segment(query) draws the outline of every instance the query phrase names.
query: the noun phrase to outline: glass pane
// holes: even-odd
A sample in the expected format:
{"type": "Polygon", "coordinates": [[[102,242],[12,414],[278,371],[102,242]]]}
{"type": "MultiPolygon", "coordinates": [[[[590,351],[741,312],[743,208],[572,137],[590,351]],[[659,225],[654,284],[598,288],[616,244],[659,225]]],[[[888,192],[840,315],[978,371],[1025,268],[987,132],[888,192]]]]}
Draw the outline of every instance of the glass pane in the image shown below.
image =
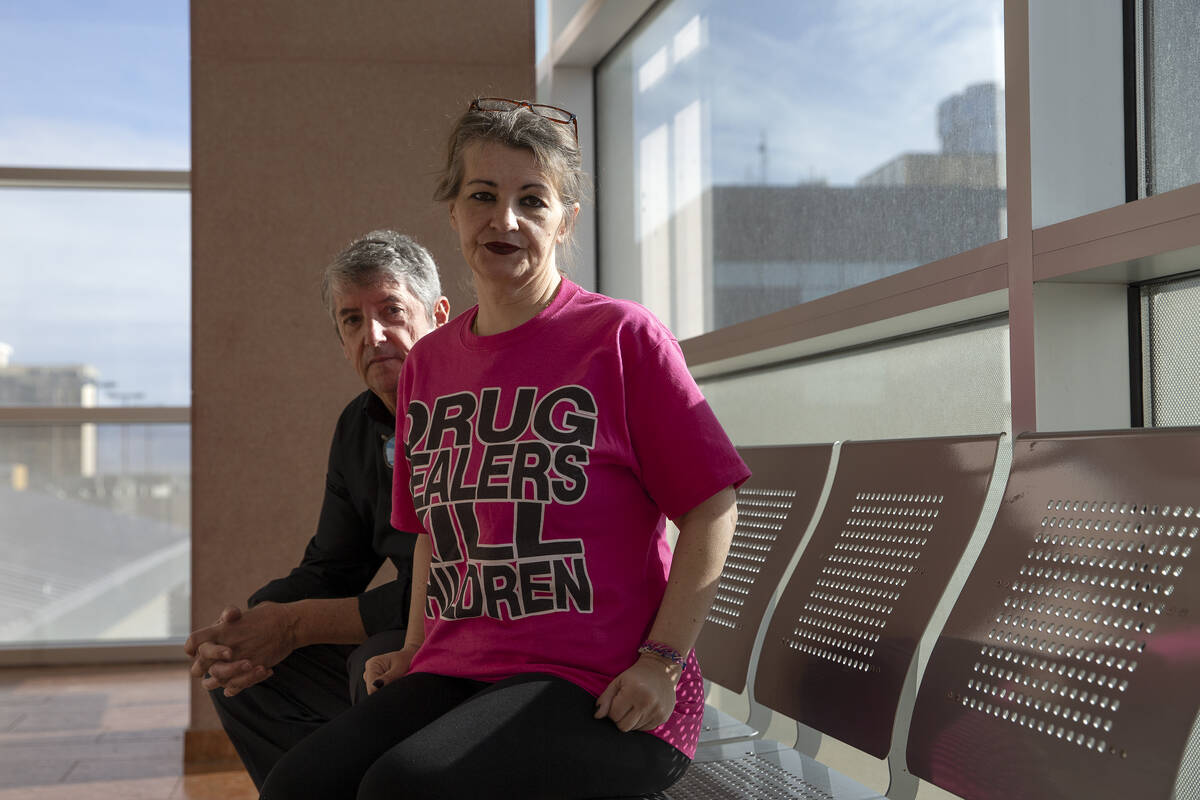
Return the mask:
{"type": "Polygon", "coordinates": [[[0,74],[10,78],[0,81],[0,166],[24,166],[187,169],[189,164],[189,51],[187,0],[37,0],[37,2],[0,2],[0,74]]]}
{"type": "Polygon", "coordinates": [[[994,241],[1005,236],[1002,0],[974,0],[928,4],[796,3],[789,0],[677,0],[662,4],[597,69],[598,168],[601,290],[644,302],[683,338],[829,294],[994,241]]]}
{"type": "Polygon", "coordinates": [[[190,195],[183,192],[143,192],[28,190],[0,190],[0,405],[190,405],[190,195]]]}
{"type": "Polygon", "coordinates": [[[1143,372],[1147,379],[1144,384],[1144,391],[1148,388],[1146,424],[1156,426],[1200,426],[1200,395],[1196,388],[1200,383],[1200,276],[1145,288],[1143,292],[1143,337],[1144,357],[1143,372]]]}
{"type": "Polygon", "coordinates": [[[732,440],[739,445],[827,442],[850,439],[881,439],[1011,432],[1009,333],[1007,322],[987,322],[949,332],[935,333],[825,357],[805,359],[728,377],[701,379],[701,388],[732,440]]]}
{"type": "Polygon", "coordinates": [[[190,497],[190,425],[111,425],[77,424],[46,426],[0,425],[0,538],[6,555],[0,565],[0,645],[99,640],[136,640],[186,636],[189,629],[190,497]]]}
{"type": "Polygon", "coordinates": [[[1200,132],[1196,123],[1200,116],[1200,50],[1196,46],[1200,38],[1200,11],[1195,0],[1143,0],[1148,11],[1146,26],[1147,37],[1148,115],[1149,194],[1156,194],[1200,182],[1200,132]]]}

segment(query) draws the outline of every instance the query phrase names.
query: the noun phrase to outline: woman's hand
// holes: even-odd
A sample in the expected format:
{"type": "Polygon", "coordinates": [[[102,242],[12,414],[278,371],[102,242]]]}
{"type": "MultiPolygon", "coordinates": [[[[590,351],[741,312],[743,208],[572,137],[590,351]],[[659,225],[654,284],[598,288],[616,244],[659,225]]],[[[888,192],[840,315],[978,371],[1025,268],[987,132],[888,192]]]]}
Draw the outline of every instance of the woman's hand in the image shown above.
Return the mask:
{"type": "Polygon", "coordinates": [[[393,651],[372,657],[366,662],[363,677],[368,695],[372,694],[406,674],[416,653],[419,648],[419,644],[407,644],[401,650],[393,651]]]}
{"type": "Polygon", "coordinates": [[[366,690],[369,695],[400,678],[408,672],[413,658],[419,649],[424,638],[424,612],[426,604],[426,594],[431,558],[431,536],[417,536],[413,554],[413,574],[407,633],[404,648],[372,657],[365,664],[363,678],[366,690]]]}
{"type": "Polygon", "coordinates": [[[648,731],[658,727],[667,721],[673,712],[676,700],[675,689],[681,674],[680,667],[666,660],[650,654],[641,654],[634,664],[615,678],[597,699],[595,719],[611,718],[622,732],[634,730],[648,731]]]}

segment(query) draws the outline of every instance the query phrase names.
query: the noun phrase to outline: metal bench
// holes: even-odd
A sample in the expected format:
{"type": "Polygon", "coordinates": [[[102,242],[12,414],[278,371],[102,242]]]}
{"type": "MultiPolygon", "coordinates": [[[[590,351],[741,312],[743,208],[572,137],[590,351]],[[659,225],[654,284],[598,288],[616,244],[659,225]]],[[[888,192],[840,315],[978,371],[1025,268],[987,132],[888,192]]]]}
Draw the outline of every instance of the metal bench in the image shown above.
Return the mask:
{"type": "Polygon", "coordinates": [[[1200,475],[1200,429],[1026,435],[1017,439],[1008,485],[994,526],[933,650],[916,699],[907,748],[908,767],[915,775],[967,800],[1066,798],[1194,798],[1200,796],[1200,750],[1195,732],[1200,699],[1200,475]]]}
{"type": "MultiPolygon", "coordinates": [[[[881,759],[888,754],[901,690],[913,673],[915,649],[977,524],[993,473],[1000,438],[989,436],[843,443],[829,498],[769,621],[752,681],[755,702],[881,759]]],[[[690,770],[664,796],[673,800],[688,798],[878,798],[879,793],[781,743],[755,739],[702,746],[690,770]]]]}
{"type": "MultiPolygon", "coordinates": [[[[811,523],[828,476],[834,446],[830,444],[739,448],[739,453],[753,474],[738,491],[738,519],[730,551],[721,573],[717,593],[695,648],[707,682],[738,696],[746,691],[747,677],[756,662],[769,604],[811,523]]],[[[761,707],[750,704],[742,719],[706,706],[701,744],[756,737],[766,725],[761,707]]]]}

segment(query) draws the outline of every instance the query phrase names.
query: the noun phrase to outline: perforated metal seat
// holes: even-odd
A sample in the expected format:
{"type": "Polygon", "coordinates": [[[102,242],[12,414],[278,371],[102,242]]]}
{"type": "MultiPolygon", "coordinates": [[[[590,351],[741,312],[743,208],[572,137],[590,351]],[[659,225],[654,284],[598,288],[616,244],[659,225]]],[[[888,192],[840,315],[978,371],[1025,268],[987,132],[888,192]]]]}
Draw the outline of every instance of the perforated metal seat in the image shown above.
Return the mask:
{"type": "Polygon", "coordinates": [[[842,446],[832,491],[817,527],[790,580],[769,625],[754,683],[757,701],[880,759],[887,756],[900,693],[917,645],[978,521],[992,476],[1000,436],[849,442],[842,446]]]}
{"type": "MultiPolygon", "coordinates": [[[[811,521],[827,477],[833,444],[738,448],[753,474],[738,491],[738,519],[730,551],[721,573],[716,594],[695,649],[705,678],[737,694],[744,691],[753,651],[770,600],[811,521]]],[[[756,726],[706,706],[702,743],[758,736],[756,726]]]]}
{"type": "MultiPolygon", "coordinates": [[[[978,521],[993,473],[999,436],[849,442],[842,446],[828,501],[771,618],[753,680],[756,701],[879,758],[886,757],[900,694],[918,643],[978,521]]],[[[880,795],[842,775],[809,784],[807,776],[837,774],[792,749],[758,740],[703,749],[685,777],[665,794],[674,800],[697,797],[759,798],[757,783],[747,780],[723,788],[720,795],[707,794],[719,774],[762,774],[768,786],[783,771],[813,792],[838,790],[829,797],[861,799],[880,795]]],[[[780,784],[788,797],[808,797],[795,786],[780,784]]]]}
{"type": "Polygon", "coordinates": [[[759,800],[884,800],[877,792],[793,749],[784,747],[777,743],[755,740],[726,744],[705,750],[689,768],[678,784],[664,794],[668,800],[684,797],[694,800],[726,800],[730,798],[753,798],[759,800]]]}
{"type": "Polygon", "coordinates": [[[916,701],[906,754],[911,772],[968,800],[1064,798],[1200,797],[1196,738],[1191,735],[1200,705],[1200,566],[1192,562],[1200,538],[1200,428],[1129,432],[1022,436],[1016,443],[1008,487],[993,529],[932,653],[916,701]]]}

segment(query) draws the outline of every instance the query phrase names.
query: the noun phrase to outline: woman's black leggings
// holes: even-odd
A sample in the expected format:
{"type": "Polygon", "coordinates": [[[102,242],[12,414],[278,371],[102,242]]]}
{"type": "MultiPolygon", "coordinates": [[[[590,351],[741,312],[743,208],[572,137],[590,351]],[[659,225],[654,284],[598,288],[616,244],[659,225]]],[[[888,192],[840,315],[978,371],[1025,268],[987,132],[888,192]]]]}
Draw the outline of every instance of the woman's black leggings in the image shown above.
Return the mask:
{"type": "Polygon", "coordinates": [[[622,733],[610,719],[593,719],[595,699],[590,693],[563,679],[543,674],[523,674],[494,684],[416,672],[388,685],[302,740],[275,765],[262,788],[261,800],[353,800],[518,800],[632,797],[659,791],[675,783],[690,763],[687,757],[664,741],[646,732],[622,733]]]}

